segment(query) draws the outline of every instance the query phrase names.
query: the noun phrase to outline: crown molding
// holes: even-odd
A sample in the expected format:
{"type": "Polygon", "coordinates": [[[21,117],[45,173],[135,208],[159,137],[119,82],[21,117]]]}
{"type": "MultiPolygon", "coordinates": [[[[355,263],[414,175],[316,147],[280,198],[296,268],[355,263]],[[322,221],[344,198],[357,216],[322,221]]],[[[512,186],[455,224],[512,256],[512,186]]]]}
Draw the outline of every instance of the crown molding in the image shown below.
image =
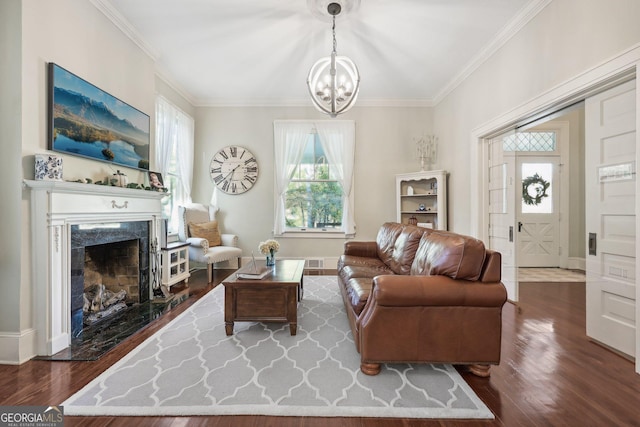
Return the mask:
{"type": "MultiPolygon", "coordinates": [[[[147,55],[156,63],[156,76],[162,80],[195,107],[301,107],[312,106],[307,98],[273,99],[254,99],[196,98],[186,90],[156,61],[160,53],[150,45],[127,19],[111,4],[110,0],[88,0],[147,55]]],[[[466,79],[513,37],[532,19],[546,7],[553,0],[532,0],[499,32],[497,36],[476,55],[434,98],[422,99],[358,99],[358,106],[363,107],[434,107],[453,91],[466,79]]]]}
{"type": "Polygon", "coordinates": [[[545,8],[553,0],[533,0],[526,5],[498,34],[491,42],[487,45],[464,67],[462,71],[453,78],[434,98],[434,105],[436,105],[452,92],[485,62],[512,38],[527,24],[545,8]]]}
{"type": "MultiPolygon", "coordinates": [[[[193,107],[306,107],[315,108],[309,98],[268,99],[241,99],[237,98],[229,99],[204,99],[194,100],[193,107]]],[[[361,107],[387,107],[400,108],[404,107],[425,108],[433,107],[435,105],[432,99],[371,99],[358,99],[354,108],[361,107]]]]}
{"type": "Polygon", "coordinates": [[[177,93],[182,97],[190,104],[194,107],[198,105],[193,95],[189,92],[180,84],[162,67],[156,62],[156,69],[155,75],[177,93]]]}
{"type": "Polygon", "coordinates": [[[187,91],[158,63],[157,58],[160,57],[160,53],[148,43],[147,43],[143,37],[135,28],[113,5],[109,0],[90,0],[90,2],[112,22],[116,27],[145,53],[149,57],[155,62],[155,75],[159,78],[191,104],[194,105],[194,97],[187,91]]]}
{"type": "Polygon", "coordinates": [[[109,0],[90,0],[91,3],[101,12],[119,29],[131,40],[139,47],[155,62],[159,55],[159,53],[150,45],[149,45],[135,28],[111,3],[109,0]]]}

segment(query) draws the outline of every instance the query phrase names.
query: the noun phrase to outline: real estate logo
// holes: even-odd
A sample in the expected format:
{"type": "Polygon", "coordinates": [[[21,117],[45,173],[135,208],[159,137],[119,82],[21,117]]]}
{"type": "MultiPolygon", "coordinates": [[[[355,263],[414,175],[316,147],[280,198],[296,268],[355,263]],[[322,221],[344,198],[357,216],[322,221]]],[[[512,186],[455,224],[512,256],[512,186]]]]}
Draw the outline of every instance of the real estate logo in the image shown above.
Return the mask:
{"type": "Polygon", "coordinates": [[[64,414],[62,406],[0,406],[0,427],[62,427],[64,424],[64,414]]]}

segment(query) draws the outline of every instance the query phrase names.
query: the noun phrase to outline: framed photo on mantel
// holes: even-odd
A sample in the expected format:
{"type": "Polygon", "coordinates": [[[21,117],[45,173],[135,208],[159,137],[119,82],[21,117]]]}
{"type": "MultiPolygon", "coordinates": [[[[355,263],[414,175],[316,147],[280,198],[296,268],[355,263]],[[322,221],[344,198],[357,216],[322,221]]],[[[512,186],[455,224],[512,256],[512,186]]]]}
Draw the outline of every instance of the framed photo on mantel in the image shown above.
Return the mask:
{"type": "Polygon", "coordinates": [[[149,178],[149,186],[152,190],[156,191],[165,192],[166,190],[161,173],[157,172],[150,171],[148,174],[149,178]]]}

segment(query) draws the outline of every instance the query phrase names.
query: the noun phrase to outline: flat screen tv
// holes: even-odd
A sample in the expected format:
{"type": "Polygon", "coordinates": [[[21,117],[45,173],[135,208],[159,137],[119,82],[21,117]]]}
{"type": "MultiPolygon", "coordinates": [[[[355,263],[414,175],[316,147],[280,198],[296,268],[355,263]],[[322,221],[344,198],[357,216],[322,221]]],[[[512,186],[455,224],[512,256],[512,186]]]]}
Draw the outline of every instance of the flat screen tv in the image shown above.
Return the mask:
{"type": "Polygon", "coordinates": [[[150,116],[122,101],[54,63],[49,63],[49,149],[56,151],[111,163],[137,169],[149,170],[150,128],[150,116]]]}

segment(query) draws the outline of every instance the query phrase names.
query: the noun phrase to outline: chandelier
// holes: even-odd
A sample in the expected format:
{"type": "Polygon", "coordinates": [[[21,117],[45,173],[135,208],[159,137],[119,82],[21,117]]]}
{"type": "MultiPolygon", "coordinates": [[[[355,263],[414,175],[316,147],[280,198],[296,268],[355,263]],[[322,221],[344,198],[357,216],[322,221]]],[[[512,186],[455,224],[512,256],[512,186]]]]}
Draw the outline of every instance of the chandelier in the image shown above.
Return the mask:
{"type": "Polygon", "coordinates": [[[335,31],[335,24],[336,16],[343,10],[339,3],[328,3],[327,10],[332,17],[333,50],[330,57],[320,58],[311,68],[307,80],[307,84],[311,98],[316,108],[334,118],[339,114],[346,112],[354,105],[358,94],[360,79],[357,67],[353,61],[347,57],[337,55],[337,45],[335,31]]]}

